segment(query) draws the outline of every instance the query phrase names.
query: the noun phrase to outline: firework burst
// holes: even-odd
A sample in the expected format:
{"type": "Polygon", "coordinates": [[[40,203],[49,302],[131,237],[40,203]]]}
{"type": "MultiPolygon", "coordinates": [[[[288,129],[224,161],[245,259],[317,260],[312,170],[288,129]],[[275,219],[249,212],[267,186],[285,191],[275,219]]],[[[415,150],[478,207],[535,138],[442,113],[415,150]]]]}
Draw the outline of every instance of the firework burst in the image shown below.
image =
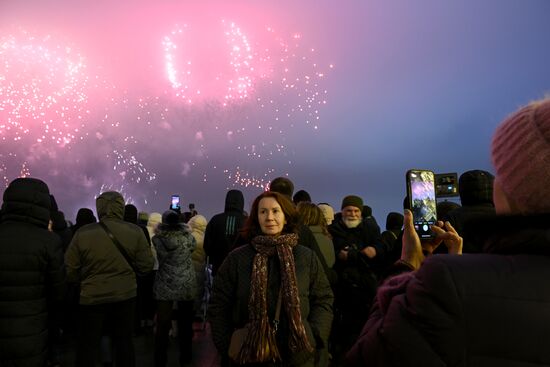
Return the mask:
{"type": "Polygon", "coordinates": [[[89,82],[83,57],[71,47],[59,45],[51,35],[38,37],[24,31],[14,34],[9,34],[0,38],[0,139],[5,142],[11,140],[16,142],[27,140],[32,144],[37,143],[44,145],[66,146],[75,140],[89,113],[87,106],[87,91],[89,82]]]}

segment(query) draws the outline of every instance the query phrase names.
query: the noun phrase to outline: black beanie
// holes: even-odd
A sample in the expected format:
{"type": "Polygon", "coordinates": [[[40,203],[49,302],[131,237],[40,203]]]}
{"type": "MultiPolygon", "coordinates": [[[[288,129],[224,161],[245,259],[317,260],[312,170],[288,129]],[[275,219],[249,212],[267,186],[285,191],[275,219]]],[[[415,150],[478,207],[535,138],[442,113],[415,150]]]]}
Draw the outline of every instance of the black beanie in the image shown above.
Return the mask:
{"type": "Polygon", "coordinates": [[[363,201],[359,196],[353,195],[349,195],[344,198],[342,202],[341,209],[343,209],[348,206],[353,206],[359,208],[362,212],[363,208],[363,201]]]}

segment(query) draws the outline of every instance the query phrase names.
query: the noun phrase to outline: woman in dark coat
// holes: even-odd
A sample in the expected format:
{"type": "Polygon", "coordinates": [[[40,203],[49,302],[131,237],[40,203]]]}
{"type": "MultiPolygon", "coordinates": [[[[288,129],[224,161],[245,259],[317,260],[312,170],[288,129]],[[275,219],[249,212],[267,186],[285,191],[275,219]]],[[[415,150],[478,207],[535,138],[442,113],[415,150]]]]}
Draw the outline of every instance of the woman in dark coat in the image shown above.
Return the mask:
{"type": "Polygon", "coordinates": [[[421,243],[414,230],[411,213],[406,210],[402,256],[396,265],[407,272],[389,279],[379,288],[374,309],[359,338],[347,357],[349,366],[519,366],[550,365],[550,350],[547,346],[550,321],[550,248],[550,105],[550,98],[523,107],[504,121],[498,128],[493,138],[492,158],[496,171],[493,195],[497,217],[469,224],[477,242],[482,244],[484,254],[461,254],[462,241],[447,221],[444,226],[447,231],[437,227],[433,229],[437,235],[435,242],[421,243]],[[422,250],[431,250],[443,240],[451,255],[436,255],[425,257],[422,250]]]}
{"type": "Polygon", "coordinates": [[[316,350],[326,348],[332,320],[333,295],[320,261],[312,250],[297,244],[298,238],[294,232],[297,220],[295,208],[288,199],[276,192],[265,192],[255,199],[245,229],[249,244],[240,247],[231,252],[221,266],[214,281],[209,315],[214,343],[222,357],[222,364],[305,366],[314,366],[316,350]],[[250,330],[237,357],[231,362],[228,356],[228,349],[233,331],[246,325],[250,330]],[[279,295],[281,299],[280,315],[278,324],[274,322],[279,295]]]}

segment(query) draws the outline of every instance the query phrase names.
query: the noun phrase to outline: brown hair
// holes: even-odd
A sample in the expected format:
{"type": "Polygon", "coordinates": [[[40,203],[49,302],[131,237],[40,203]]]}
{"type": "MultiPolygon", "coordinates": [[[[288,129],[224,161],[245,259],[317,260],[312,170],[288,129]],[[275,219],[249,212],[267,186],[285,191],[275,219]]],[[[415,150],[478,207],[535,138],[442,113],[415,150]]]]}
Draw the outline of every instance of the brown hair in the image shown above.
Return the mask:
{"type": "Polygon", "coordinates": [[[298,220],[297,212],[292,202],[282,194],[272,191],[266,191],[256,197],[251,207],[250,214],[245,223],[242,233],[243,237],[249,240],[258,235],[261,235],[262,233],[258,218],[258,212],[259,202],[264,198],[274,198],[278,203],[281,206],[286,222],[283,228],[283,233],[295,233],[298,220]]]}
{"type": "Polygon", "coordinates": [[[328,231],[326,220],[320,208],[316,204],[309,202],[300,202],[297,207],[299,219],[301,223],[307,226],[312,226],[317,225],[321,227],[323,234],[331,236],[328,231]]]}

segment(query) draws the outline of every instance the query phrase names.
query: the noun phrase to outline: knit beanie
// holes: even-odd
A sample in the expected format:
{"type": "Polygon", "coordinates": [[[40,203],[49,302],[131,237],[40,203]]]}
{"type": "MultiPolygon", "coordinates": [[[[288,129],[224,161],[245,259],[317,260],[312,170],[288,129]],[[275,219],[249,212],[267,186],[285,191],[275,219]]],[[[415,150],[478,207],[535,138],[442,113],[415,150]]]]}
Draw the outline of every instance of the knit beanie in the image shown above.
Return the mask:
{"type": "Polygon", "coordinates": [[[387,214],[386,223],[386,230],[400,230],[403,226],[404,220],[404,216],[400,213],[395,212],[391,212],[387,214]]]}
{"type": "Polygon", "coordinates": [[[328,204],[322,203],[318,205],[319,209],[322,211],[324,216],[328,226],[329,225],[330,225],[334,219],[334,211],[332,207],[328,204]]]}
{"type": "Polygon", "coordinates": [[[269,187],[269,191],[272,191],[277,192],[284,195],[292,202],[292,198],[294,189],[294,185],[292,181],[286,177],[277,177],[270,182],[269,187]]]}
{"type": "Polygon", "coordinates": [[[132,223],[137,224],[138,218],[138,211],[135,205],[131,204],[126,204],[124,210],[124,221],[132,223]]]}
{"type": "Polygon", "coordinates": [[[359,196],[353,195],[349,195],[344,198],[342,202],[341,209],[343,209],[348,206],[353,206],[359,208],[362,212],[363,208],[363,201],[359,196]]]}
{"type": "Polygon", "coordinates": [[[81,227],[82,226],[86,224],[94,223],[97,221],[95,216],[92,210],[88,208],[80,208],[77,213],[75,226],[81,227]]]}
{"type": "Polygon", "coordinates": [[[177,226],[179,223],[179,217],[178,213],[172,210],[166,210],[162,215],[162,224],[169,226],[177,226]]]}
{"type": "Polygon", "coordinates": [[[471,170],[463,173],[459,179],[458,189],[462,206],[475,205],[490,203],[493,204],[493,186],[494,176],[489,172],[482,170],[471,170]]]}
{"type": "Polygon", "coordinates": [[[550,213],[550,195],[547,191],[550,187],[550,100],[549,98],[529,104],[521,108],[506,119],[499,125],[493,137],[492,146],[492,161],[496,171],[496,179],[505,194],[515,205],[522,214],[550,213]]]}

